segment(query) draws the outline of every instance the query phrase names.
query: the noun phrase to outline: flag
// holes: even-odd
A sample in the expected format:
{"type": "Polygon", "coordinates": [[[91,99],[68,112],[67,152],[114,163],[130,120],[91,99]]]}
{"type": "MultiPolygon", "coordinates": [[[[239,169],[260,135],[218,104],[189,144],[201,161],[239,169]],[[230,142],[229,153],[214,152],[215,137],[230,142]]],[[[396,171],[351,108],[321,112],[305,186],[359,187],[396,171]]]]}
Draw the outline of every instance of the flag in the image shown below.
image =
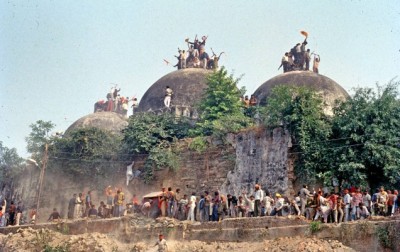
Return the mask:
{"type": "Polygon", "coordinates": [[[308,33],[305,31],[300,31],[300,33],[306,37],[308,37],[308,33]]]}

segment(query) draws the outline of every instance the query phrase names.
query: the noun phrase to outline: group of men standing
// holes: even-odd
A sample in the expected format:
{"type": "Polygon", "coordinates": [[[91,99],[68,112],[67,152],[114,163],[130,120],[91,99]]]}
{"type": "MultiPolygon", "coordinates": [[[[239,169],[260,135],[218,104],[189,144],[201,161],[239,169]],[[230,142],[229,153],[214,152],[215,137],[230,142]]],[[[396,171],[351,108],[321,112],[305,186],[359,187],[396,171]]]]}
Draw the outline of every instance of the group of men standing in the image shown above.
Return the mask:
{"type": "Polygon", "coordinates": [[[105,191],[106,197],[106,203],[103,201],[100,202],[100,206],[96,209],[95,205],[92,201],[92,195],[90,190],[84,198],[82,193],[76,194],[70,199],[68,207],[68,219],[74,219],[88,217],[96,218],[99,217],[103,218],[112,217],[119,217],[123,216],[124,212],[124,208],[125,196],[121,189],[117,189],[113,190],[111,186],[108,186],[105,191]]]}
{"type": "Polygon", "coordinates": [[[302,43],[298,43],[292,48],[291,48],[289,52],[285,52],[284,56],[282,58],[280,67],[277,69],[280,69],[283,65],[283,72],[285,73],[290,71],[301,70],[310,71],[310,66],[311,56],[314,55],[313,64],[313,72],[319,73],[319,69],[318,71],[320,60],[320,55],[310,52],[310,49],[306,49],[307,41],[307,37],[302,43]]]}
{"type": "Polygon", "coordinates": [[[134,97],[131,99],[128,97],[121,96],[119,93],[120,91],[121,90],[116,87],[118,86],[113,86],[110,91],[106,96],[107,100],[108,101],[102,100],[100,100],[95,103],[94,108],[94,113],[104,111],[111,112],[115,112],[124,116],[127,117],[129,108],[129,102],[133,102],[132,103],[131,107],[134,114],[138,104],[138,100],[134,97]]]}
{"type": "Polygon", "coordinates": [[[0,213],[0,227],[4,227],[8,225],[14,225],[19,226],[22,217],[23,207],[21,202],[20,202],[16,205],[15,206],[14,201],[11,201],[7,212],[7,201],[8,200],[5,199],[1,200],[0,213]]]}
{"type": "Polygon", "coordinates": [[[208,54],[205,50],[205,46],[207,38],[207,36],[202,36],[201,41],[197,38],[197,34],[193,42],[190,42],[188,38],[184,41],[188,44],[188,50],[182,50],[178,48],[178,56],[174,56],[178,59],[178,63],[173,67],[177,67],[178,69],[193,68],[216,69],[218,69],[218,63],[221,56],[223,52],[218,56],[212,50],[213,54],[211,59],[208,54]]]}

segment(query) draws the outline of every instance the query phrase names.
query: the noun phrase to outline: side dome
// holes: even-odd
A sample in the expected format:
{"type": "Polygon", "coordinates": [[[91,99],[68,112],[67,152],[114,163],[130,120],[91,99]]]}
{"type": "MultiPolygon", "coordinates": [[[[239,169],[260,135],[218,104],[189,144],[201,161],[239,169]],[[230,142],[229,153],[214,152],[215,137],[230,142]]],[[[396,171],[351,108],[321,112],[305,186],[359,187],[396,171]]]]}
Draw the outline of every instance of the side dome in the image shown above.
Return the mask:
{"type": "Polygon", "coordinates": [[[173,90],[173,94],[171,102],[171,107],[179,113],[186,109],[190,110],[191,114],[193,114],[192,109],[201,99],[207,86],[207,77],[211,71],[199,68],[189,68],[185,69],[177,70],[162,77],[151,86],[142,97],[138,107],[138,112],[159,111],[163,111],[165,107],[164,100],[166,87],[168,86],[173,90]]]}
{"type": "Polygon", "coordinates": [[[79,119],[72,124],[68,128],[65,132],[65,135],[68,135],[72,131],[76,129],[93,127],[101,129],[107,131],[109,131],[115,134],[121,134],[122,129],[124,129],[128,124],[127,119],[120,115],[116,113],[112,112],[97,112],[85,116],[79,119]]]}
{"type": "Polygon", "coordinates": [[[331,115],[332,113],[332,109],[337,99],[342,100],[346,100],[349,96],[347,92],[337,83],[333,80],[323,75],[319,74],[309,71],[294,71],[290,72],[284,73],[274,77],[262,84],[254,93],[255,96],[259,102],[260,106],[266,105],[268,97],[270,96],[273,88],[280,85],[292,85],[313,88],[316,92],[321,94],[327,106],[324,113],[331,115]]]}

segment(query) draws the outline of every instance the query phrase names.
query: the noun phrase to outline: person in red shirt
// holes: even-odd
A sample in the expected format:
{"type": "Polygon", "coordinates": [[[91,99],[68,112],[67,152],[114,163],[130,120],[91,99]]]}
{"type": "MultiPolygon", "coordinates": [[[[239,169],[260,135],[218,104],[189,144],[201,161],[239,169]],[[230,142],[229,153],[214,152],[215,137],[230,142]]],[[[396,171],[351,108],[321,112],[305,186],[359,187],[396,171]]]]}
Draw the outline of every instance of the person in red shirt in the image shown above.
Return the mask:
{"type": "Polygon", "coordinates": [[[333,216],[334,223],[338,223],[338,212],[337,201],[338,195],[335,194],[333,190],[329,198],[329,204],[331,209],[331,213],[333,216]]]}

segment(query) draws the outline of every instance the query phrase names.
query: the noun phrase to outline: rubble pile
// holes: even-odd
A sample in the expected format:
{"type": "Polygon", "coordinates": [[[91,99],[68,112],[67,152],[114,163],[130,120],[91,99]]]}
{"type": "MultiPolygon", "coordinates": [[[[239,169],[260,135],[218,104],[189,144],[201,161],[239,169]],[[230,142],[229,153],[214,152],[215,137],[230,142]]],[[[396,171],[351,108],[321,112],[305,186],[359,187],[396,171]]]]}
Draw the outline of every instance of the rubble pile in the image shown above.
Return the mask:
{"type": "Polygon", "coordinates": [[[290,251],[311,252],[343,252],[354,251],[353,249],[344,245],[340,242],[336,240],[324,240],[316,238],[292,237],[285,237],[283,238],[279,238],[272,240],[268,240],[264,241],[265,251],[277,252],[284,251],[290,251]]]}
{"type": "Polygon", "coordinates": [[[53,251],[50,249],[59,249],[56,251],[82,251],[105,252],[115,251],[122,248],[121,244],[116,241],[115,238],[99,233],[87,233],[80,235],[68,235],[46,229],[41,229],[35,230],[29,227],[28,228],[20,229],[15,234],[11,233],[7,235],[0,235],[0,251],[9,252],[23,252],[30,251],[34,252],[45,251],[53,251]]]}
{"type": "MultiPolygon", "coordinates": [[[[127,251],[135,252],[156,251],[157,247],[155,246],[156,236],[154,241],[150,241],[133,243],[123,243],[119,241],[115,235],[108,235],[97,233],[87,233],[79,235],[70,235],[46,229],[35,230],[29,227],[24,229],[19,229],[16,234],[0,235],[0,251],[9,252],[20,252],[31,251],[35,252],[44,251],[71,251],[78,252],[82,251],[104,252],[127,251]]],[[[278,238],[274,240],[266,240],[258,242],[204,242],[195,240],[189,241],[178,241],[170,240],[166,236],[169,251],[190,252],[203,252],[226,251],[234,252],[245,251],[249,252],[254,251],[294,251],[313,252],[317,251],[336,252],[348,252],[354,250],[335,240],[323,240],[315,238],[294,237],[278,238]]],[[[148,220],[142,220],[156,225],[168,226],[177,224],[171,219],[161,218],[154,221],[148,220]]],[[[179,226],[185,223],[177,221],[179,226]]],[[[144,222],[143,225],[149,225],[144,222]]]]}

